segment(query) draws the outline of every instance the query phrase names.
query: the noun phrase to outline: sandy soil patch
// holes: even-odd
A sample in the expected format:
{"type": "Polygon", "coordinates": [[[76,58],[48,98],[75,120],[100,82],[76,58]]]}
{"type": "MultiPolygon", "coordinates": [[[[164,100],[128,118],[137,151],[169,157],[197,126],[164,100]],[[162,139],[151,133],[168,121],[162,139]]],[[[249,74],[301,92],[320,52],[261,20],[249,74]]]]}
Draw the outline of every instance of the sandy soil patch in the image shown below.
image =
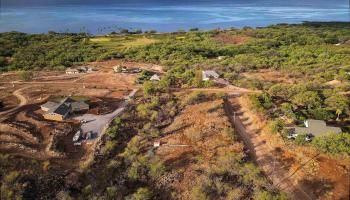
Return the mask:
{"type": "Polygon", "coordinates": [[[296,80],[288,76],[289,75],[278,71],[267,69],[264,69],[260,70],[252,72],[247,72],[240,74],[246,78],[254,80],[254,79],[267,82],[278,83],[286,83],[291,84],[296,83],[296,80]]]}
{"type": "Polygon", "coordinates": [[[250,40],[250,37],[246,36],[234,35],[232,35],[228,33],[220,33],[215,36],[212,38],[216,41],[220,43],[229,44],[237,44],[235,45],[243,44],[250,40]]]}

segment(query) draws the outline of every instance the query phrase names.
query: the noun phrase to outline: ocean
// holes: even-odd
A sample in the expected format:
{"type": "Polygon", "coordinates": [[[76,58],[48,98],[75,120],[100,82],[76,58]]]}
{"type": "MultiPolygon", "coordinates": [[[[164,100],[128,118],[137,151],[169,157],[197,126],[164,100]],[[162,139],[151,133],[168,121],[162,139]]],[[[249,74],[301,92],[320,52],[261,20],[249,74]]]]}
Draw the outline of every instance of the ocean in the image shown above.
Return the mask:
{"type": "Polygon", "coordinates": [[[0,0],[0,32],[13,31],[17,31],[31,33],[43,33],[48,31],[65,32],[88,32],[92,34],[103,34],[126,28],[134,30],[138,29],[147,30],[155,30],[159,32],[166,32],[182,30],[187,30],[191,28],[198,28],[204,30],[218,28],[242,27],[246,26],[257,27],[280,23],[299,23],[303,21],[349,21],[349,0],[295,0],[291,1],[279,0],[217,0],[213,1],[205,0],[198,1],[190,0],[117,0],[14,0],[0,0]]]}

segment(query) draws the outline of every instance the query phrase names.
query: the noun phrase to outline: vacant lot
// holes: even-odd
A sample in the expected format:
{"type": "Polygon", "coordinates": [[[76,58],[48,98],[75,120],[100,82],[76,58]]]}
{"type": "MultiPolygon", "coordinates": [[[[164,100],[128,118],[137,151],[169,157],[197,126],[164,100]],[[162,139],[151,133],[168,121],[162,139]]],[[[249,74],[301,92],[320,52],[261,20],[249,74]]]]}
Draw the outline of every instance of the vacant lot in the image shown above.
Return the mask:
{"type": "Polygon", "coordinates": [[[241,74],[244,77],[251,80],[258,80],[266,82],[277,83],[287,83],[292,84],[297,82],[297,80],[291,77],[289,77],[287,73],[283,73],[283,72],[270,69],[261,69],[263,70],[259,70],[250,72],[245,72],[241,74]]]}
{"type": "Polygon", "coordinates": [[[143,36],[112,36],[110,37],[99,37],[91,38],[90,41],[104,47],[112,49],[116,49],[129,48],[133,47],[142,46],[154,43],[158,41],[158,40],[151,37],[143,36]]]}
{"type": "Polygon", "coordinates": [[[213,37],[213,40],[220,43],[229,44],[234,44],[238,45],[243,44],[250,40],[250,37],[238,35],[232,35],[228,33],[220,33],[213,37]]]}
{"type": "Polygon", "coordinates": [[[162,146],[156,151],[156,155],[162,160],[170,171],[164,176],[169,178],[160,180],[159,184],[166,185],[174,190],[175,199],[191,199],[190,190],[201,182],[201,175],[209,171],[217,162],[217,158],[230,152],[242,152],[243,146],[238,142],[233,141],[229,135],[230,124],[225,116],[222,108],[223,100],[216,100],[187,107],[175,120],[171,125],[164,130],[164,133],[169,135],[160,139],[162,146]]]}

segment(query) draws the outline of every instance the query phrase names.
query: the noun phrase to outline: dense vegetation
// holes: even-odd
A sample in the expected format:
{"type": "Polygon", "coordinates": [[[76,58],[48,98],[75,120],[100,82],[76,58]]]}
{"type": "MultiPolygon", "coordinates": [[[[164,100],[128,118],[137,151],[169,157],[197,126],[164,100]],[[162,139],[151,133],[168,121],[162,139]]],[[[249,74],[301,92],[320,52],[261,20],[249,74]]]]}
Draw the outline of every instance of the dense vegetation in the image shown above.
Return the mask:
{"type": "Polygon", "coordinates": [[[88,35],[84,34],[62,34],[54,33],[33,35],[14,32],[8,33],[0,33],[0,70],[29,70],[52,69],[63,69],[76,63],[94,61],[102,58],[105,54],[106,50],[95,46],[89,43],[87,39],[88,35]]]}
{"type": "MultiPolygon", "coordinates": [[[[64,188],[63,177],[53,178],[48,174],[45,163],[30,161],[19,163],[22,167],[31,162],[27,167],[31,169],[22,174],[16,171],[16,167],[10,164],[11,159],[19,159],[0,154],[1,193],[6,199],[25,198],[32,198],[33,192],[45,199],[56,199],[56,193],[61,189],[63,198],[92,199],[147,199],[171,198],[167,188],[156,188],[155,180],[168,169],[148,150],[152,141],[160,136],[162,127],[167,126],[180,111],[187,105],[214,98],[223,98],[223,94],[209,96],[202,93],[194,93],[180,99],[168,92],[170,87],[204,87],[212,85],[210,81],[202,82],[201,69],[214,69],[222,76],[234,85],[262,90],[261,94],[251,95],[250,100],[255,110],[264,114],[271,122],[271,133],[280,133],[285,136],[285,121],[298,125],[304,120],[309,118],[325,120],[341,127],[344,133],[315,139],[307,144],[301,135],[294,142],[298,144],[314,146],[324,152],[331,154],[350,154],[350,126],[349,90],[350,86],[350,23],[308,23],[297,25],[276,25],[257,29],[249,28],[200,32],[196,30],[187,33],[162,35],[155,43],[144,45],[136,45],[129,48],[111,48],[89,40],[91,36],[84,34],[61,34],[53,33],[32,35],[21,33],[0,33],[0,71],[21,70],[20,75],[22,80],[30,80],[32,76],[30,70],[53,69],[63,69],[76,64],[116,57],[166,65],[166,73],[158,83],[146,81],[143,86],[144,90],[143,97],[139,97],[120,118],[115,119],[103,139],[103,144],[96,154],[96,159],[91,166],[81,166],[81,172],[77,181],[70,183],[64,188]],[[289,74],[290,83],[278,83],[248,79],[242,76],[242,72],[254,72],[263,69],[270,69],[289,74]],[[331,85],[327,82],[337,80],[337,85],[331,85]],[[47,194],[47,187],[56,188],[47,194]],[[278,120],[282,115],[286,120],[278,120]]],[[[237,184],[244,188],[252,188],[253,199],[284,199],[285,197],[269,189],[267,182],[261,175],[255,165],[246,162],[242,155],[228,154],[220,159],[219,166],[203,176],[203,182],[191,191],[194,199],[219,199],[215,197],[232,197],[232,188],[237,184]],[[226,180],[225,177],[232,177],[235,181],[226,180]]],[[[149,77],[144,71],[139,78],[149,77]]]]}

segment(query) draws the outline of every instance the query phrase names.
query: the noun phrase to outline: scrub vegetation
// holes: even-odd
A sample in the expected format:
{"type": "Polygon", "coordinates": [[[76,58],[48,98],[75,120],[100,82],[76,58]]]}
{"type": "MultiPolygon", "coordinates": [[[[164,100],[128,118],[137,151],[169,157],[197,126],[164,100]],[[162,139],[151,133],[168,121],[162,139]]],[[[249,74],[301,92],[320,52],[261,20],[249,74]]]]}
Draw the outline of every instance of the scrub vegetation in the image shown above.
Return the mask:
{"type": "Polygon", "coordinates": [[[341,128],[344,133],[316,138],[311,142],[306,142],[303,136],[298,136],[292,143],[296,145],[315,148],[331,156],[348,156],[350,152],[350,102],[349,98],[350,82],[350,23],[305,23],[296,25],[279,24],[261,28],[245,27],[241,29],[201,31],[194,29],[188,32],[168,33],[131,33],[125,30],[120,34],[113,34],[102,36],[68,33],[28,34],[13,32],[0,34],[0,71],[17,71],[21,81],[30,81],[33,77],[32,71],[47,70],[62,70],[78,64],[112,59],[157,64],[164,66],[160,82],[147,81],[150,75],[144,71],[140,73],[138,78],[142,80],[142,89],[130,103],[122,115],[114,119],[99,143],[94,153],[94,159],[65,175],[56,175],[58,170],[52,167],[49,162],[0,154],[0,175],[1,199],[126,199],[130,200],[165,199],[271,199],[280,200],[287,199],[286,195],[271,184],[261,170],[245,152],[245,148],[232,126],[223,106],[228,97],[223,93],[188,92],[188,88],[195,89],[213,86],[213,81],[202,81],[202,69],[214,70],[232,85],[260,91],[249,96],[249,102],[255,112],[261,114],[267,120],[270,136],[280,135],[286,140],[288,125],[302,125],[303,120],[311,118],[323,120],[341,128]],[[284,79],[276,79],[271,77],[251,78],[268,72],[277,73],[284,79]]]}

